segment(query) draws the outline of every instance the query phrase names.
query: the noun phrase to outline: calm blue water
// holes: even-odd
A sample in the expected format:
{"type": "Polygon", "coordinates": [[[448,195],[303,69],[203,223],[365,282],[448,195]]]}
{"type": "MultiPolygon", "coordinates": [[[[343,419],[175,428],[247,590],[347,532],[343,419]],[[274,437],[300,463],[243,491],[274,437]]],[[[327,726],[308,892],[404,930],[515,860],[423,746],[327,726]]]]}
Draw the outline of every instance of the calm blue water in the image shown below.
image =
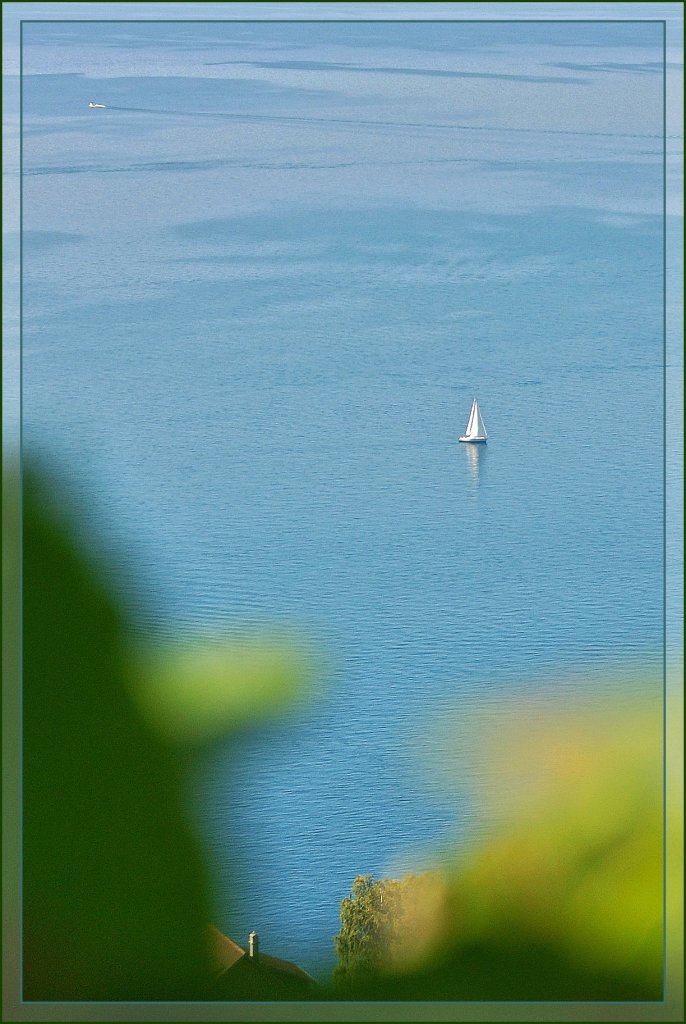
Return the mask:
{"type": "Polygon", "coordinates": [[[89,500],[89,526],[100,532],[144,634],[276,625],[316,638],[330,658],[326,695],[299,723],[243,742],[236,765],[216,755],[199,784],[202,826],[211,846],[218,888],[217,923],[239,940],[255,926],[266,948],[311,967],[329,955],[340,903],[356,873],[389,871],[449,836],[468,837],[479,815],[468,799],[426,790],[414,750],[426,716],[508,689],[535,692],[540,680],[577,678],[607,659],[660,663],[662,635],[662,30],[656,25],[33,25],[24,28],[24,428],[27,451],[50,453],[89,500]],[[456,444],[476,393],[490,436],[486,449],[456,444]],[[229,857],[228,828],[242,835],[241,869],[229,857]]]}

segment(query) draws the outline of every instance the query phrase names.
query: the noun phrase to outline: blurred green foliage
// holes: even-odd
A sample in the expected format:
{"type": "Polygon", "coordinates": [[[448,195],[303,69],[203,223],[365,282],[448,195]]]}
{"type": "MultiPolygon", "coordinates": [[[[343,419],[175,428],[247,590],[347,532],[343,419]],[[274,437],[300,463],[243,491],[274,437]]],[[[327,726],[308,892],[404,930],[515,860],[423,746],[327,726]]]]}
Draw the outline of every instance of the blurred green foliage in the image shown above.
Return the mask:
{"type": "Polygon", "coordinates": [[[196,749],[269,719],[281,719],[303,707],[313,697],[313,681],[321,676],[322,664],[319,658],[316,663],[311,651],[291,640],[260,634],[259,636],[228,639],[220,635],[185,638],[183,643],[157,644],[131,651],[128,666],[130,692],[141,715],[157,733],[175,746],[196,749]]]}
{"type": "Polygon", "coordinates": [[[585,708],[583,695],[574,700],[552,697],[546,702],[508,704],[509,725],[500,729],[491,752],[492,787],[509,795],[510,811],[464,855],[455,857],[442,871],[391,882],[358,877],[341,909],[342,931],[335,941],[340,963],[336,976],[341,994],[358,999],[483,1000],[660,1000],[663,986],[663,856],[661,702],[659,689],[648,685],[639,694],[614,691],[614,701],[585,708]]]}
{"type": "Polygon", "coordinates": [[[196,999],[202,995],[207,968],[208,887],[201,856],[185,818],[181,786],[172,754],[140,717],[126,689],[126,638],[122,616],[69,532],[55,516],[55,496],[25,473],[23,487],[23,996],[30,1000],[196,999]]]}
{"type": "MultiPolygon", "coordinates": [[[[281,637],[192,639],[143,647],[132,641],[126,619],[77,529],[78,511],[70,508],[58,484],[23,473],[22,702],[22,979],[24,1000],[203,1000],[216,998],[210,925],[212,899],[203,856],[190,822],[186,785],[193,758],[201,748],[225,738],[228,742],[240,730],[297,706],[313,676],[313,663],[303,648],[281,637]]],[[[222,999],[241,989],[238,971],[223,980],[222,999]]],[[[266,975],[256,989],[264,999],[277,999],[266,975]]],[[[224,837],[229,852],[234,846],[229,831],[224,837]]]]}
{"type": "MultiPolygon", "coordinates": [[[[185,806],[184,772],[189,752],[292,704],[314,666],[304,653],[275,639],[237,644],[219,638],[142,651],[131,644],[123,614],[90,561],[55,488],[26,473],[23,484],[23,996],[29,1000],[192,1000],[208,998],[210,885],[185,806]]],[[[312,994],[315,999],[390,1000],[658,1000],[662,997],[663,935],[662,705],[660,688],[649,684],[589,706],[586,692],[577,700],[515,701],[499,716],[491,697],[488,708],[491,734],[462,710],[460,727],[485,749],[493,774],[480,790],[486,819],[489,799],[507,793],[508,811],[465,852],[435,871],[398,880],[358,877],[342,906],[341,930],[335,941],[340,963],[332,986],[312,994]]]]}

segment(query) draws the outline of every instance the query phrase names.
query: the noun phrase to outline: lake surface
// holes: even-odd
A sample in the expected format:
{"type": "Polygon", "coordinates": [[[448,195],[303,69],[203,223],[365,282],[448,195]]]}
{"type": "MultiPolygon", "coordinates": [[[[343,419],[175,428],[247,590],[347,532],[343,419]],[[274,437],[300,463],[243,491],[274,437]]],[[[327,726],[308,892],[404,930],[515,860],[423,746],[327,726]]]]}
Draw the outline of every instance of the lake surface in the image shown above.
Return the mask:
{"type": "Polygon", "coordinates": [[[49,454],[88,501],[88,527],[99,533],[143,635],[286,627],[314,639],[329,656],[324,697],[295,724],[242,742],[236,764],[217,754],[199,781],[199,819],[211,848],[218,891],[217,923],[240,942],[255,927],[266,949],[311,968],[330,957],[340,903],[355,875],[420,864],[449,836],[467,840],[479,823],[469,797],[426,788],[420,764],[433,742],[424,717],[560,679],[567,688],[609,660],[661,667],[663,587],[662,29],[656,24],[36,24],[24,26],[24,436],[27,452],[49,454]],[[485,448],[457,444],[476,394],[490,435],[485,448]],[[240,869],[227,837],[241,835],[240,869]]]}

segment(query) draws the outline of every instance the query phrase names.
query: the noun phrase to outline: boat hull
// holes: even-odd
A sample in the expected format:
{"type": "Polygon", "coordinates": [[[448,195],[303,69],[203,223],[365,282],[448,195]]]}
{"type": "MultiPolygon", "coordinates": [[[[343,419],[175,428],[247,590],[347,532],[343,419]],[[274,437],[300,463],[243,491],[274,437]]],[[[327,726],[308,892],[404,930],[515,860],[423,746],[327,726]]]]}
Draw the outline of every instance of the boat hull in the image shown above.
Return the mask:
{"type": "Polygon", "coordinates": [[[487,438],[483,437],[473,437],[461,436],[458,440],[464,443],[480,444],[484,444],[487,442],[487,438]]]}

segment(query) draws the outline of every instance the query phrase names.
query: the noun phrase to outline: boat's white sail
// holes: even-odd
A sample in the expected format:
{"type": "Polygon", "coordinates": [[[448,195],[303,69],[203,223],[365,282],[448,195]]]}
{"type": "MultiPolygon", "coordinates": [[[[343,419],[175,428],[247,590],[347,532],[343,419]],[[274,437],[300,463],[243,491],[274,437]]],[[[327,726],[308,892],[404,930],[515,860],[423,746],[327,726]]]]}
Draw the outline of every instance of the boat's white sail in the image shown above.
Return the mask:
{"type": "Polygon", "coordinates": [[[474,399],[470,411],[470,413],[464,435],[468,437],[472,435],[474,428],[475,414],[477,407],[476,399],[474,399]]]}
{"type": "Polygon", "coordinates": [[[473,428],[476,436],[481,437],[486,437],[487,435],[485,426],[477,403],[475,398],[474,403],[474,419],[473,428]]]}
{"type": "Polygon", "coordinates": [[[476,398],[474,398],[466,428],[465,433],[460,439],[462,441],[485,441],[487,437],[487,433],[478,405],[476,398]]]}

